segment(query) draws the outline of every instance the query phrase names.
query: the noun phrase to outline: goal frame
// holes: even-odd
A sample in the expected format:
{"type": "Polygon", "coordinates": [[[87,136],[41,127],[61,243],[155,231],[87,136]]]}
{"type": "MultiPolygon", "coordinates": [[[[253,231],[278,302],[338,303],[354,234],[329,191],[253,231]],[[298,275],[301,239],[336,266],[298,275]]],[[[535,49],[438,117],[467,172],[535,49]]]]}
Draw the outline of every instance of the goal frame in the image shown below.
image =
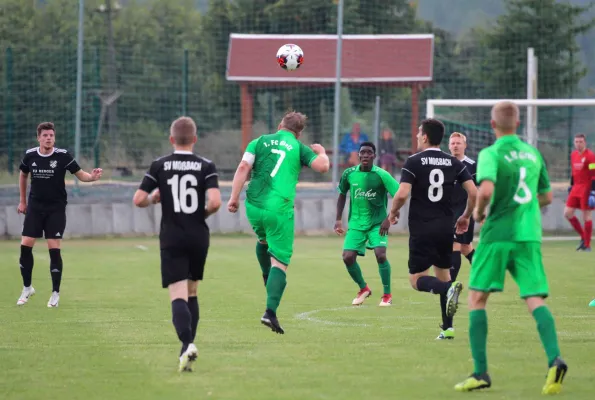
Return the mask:
{"type": "MultiPolygon", "coordinates": [[[[559,99],[428,99],[426,102],[426,118],[434,118],[435,114],[435,108],[440,106],[447,107],[490,107],[502,101],[511,101],[519,106],[534,107],[560,107],[595,106],[595,98],[573,99],[564,99],[559,99]]],[[[533,120],[527,130],[527,142],[533,146],[537,146],[538,137],[535,120],[533,120]]]]}

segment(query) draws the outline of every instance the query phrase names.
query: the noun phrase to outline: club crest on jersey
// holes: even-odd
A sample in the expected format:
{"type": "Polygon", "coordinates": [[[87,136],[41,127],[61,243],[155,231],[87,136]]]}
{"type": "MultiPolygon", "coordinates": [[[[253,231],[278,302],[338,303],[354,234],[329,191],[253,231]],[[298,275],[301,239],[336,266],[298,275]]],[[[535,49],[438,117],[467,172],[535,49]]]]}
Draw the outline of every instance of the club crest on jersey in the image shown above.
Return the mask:
{"type": "Polygon", "coordinates": [[[354,199],[358,199],[363,198],[368,200],[375,199],[377,194],[376,192],[371,189],[367,190],[369,191],[365,191],[359,188],[355,190],[354,195],[354,199]]]}
{"type": "Polygon", "coordinates": [[[55,160],[51,160],[49,164],[52,169],[56,168],[57,164],[57,161],[55,160]]]}

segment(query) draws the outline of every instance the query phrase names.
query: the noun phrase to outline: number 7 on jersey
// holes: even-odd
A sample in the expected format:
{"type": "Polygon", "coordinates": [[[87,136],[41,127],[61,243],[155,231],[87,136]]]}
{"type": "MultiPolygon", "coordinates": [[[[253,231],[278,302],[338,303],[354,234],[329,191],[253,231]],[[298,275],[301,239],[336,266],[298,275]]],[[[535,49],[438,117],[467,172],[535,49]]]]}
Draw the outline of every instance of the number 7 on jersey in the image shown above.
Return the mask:
{"type": "Polygon", "coordinates": [[[285,151],[283,150],[275,149],[271,149],[271,153],[278,154],[279,158],[275,166],[270,174],[271,177],[275,177],[286,155],[285,151]]]}

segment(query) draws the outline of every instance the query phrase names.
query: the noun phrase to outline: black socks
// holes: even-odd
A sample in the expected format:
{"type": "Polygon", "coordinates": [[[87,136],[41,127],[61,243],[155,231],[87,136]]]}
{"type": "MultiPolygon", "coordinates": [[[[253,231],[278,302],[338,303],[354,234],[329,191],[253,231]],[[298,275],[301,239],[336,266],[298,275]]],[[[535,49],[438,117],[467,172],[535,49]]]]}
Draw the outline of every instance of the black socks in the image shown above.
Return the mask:
{"type": "Polygon", "coordinates": [[[61,279],[62,277],[63,264],[61,256],[61,249],[49,249],[50,261],[50,270],[52,282],[52,292],[59,292],[60,290],[61,279]]]}
{"type": "Polygon", "coordinates": [[[20,264],[20,269],[23,281],[23,285],[26,287],[31,287],[33,264],[34,266],[34,260],[32,252],[32,247],[21,245],[20,258],[19,260],[20,264]]]}

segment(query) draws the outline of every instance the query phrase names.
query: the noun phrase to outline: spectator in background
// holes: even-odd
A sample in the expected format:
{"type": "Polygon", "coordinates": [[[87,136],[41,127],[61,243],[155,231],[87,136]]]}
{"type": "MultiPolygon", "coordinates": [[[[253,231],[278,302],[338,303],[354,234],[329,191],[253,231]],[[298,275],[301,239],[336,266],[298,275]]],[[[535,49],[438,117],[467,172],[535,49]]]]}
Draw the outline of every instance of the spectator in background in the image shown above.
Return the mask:
{"type": "Polygon", "coordinates": [[[378,145],[378,151],[380,164],[381,168],[393,175],[393,168],[397,166],[396,148],[394,140],[392,131],[386,127],[382,132],[378,145]]]}
{"type": "Polygon", "coordinates": [[[345,160],[350,166],[354,166],[359,164],[359,159],[358,154],[361,143],[368,141],[368,137],[365,133],[361,133],[361,128],[359,123],[354,123],[352,127],[352,132],[345,134],[340,144],[339,149],[342,154],[345,158],[345,160]]]}

